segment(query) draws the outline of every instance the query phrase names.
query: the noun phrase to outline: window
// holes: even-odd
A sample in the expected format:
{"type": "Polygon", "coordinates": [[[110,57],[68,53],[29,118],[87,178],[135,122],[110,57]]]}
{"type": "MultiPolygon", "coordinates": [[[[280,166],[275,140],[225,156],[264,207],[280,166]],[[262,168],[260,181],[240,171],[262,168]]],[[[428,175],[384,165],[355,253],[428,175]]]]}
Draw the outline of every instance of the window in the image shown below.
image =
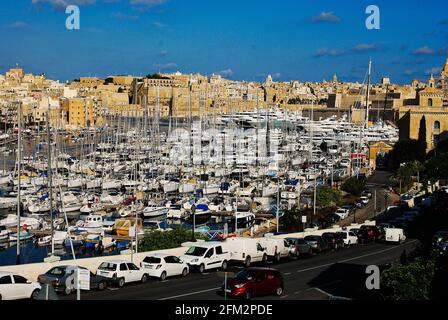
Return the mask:
{"type": "Polygon", "coordinates": [[[216,254],[218,255],[223,253],[222,248],[223,247],[219,246],[214,250],[216,250],[216,254]]]}
{"type": "Polygon", "coordinates": [[[161,261],[161,259],[157,257],[145,257],[143,261],[143,262],[151,264],[159,264],[161,261]]]}
{"type": "Polygon", "coordinates": [[[126,265],[126,263],[121,263],[120,266],[120,271],[127,271],[128,269],[126,265]]]}
{"type": "Polygon", "coordinates": [[[17,275],[13,275],[14,281],[17,284],[26,284],[28,282],[27,279],[21,276],[17,275]]]}
{"type": "Polygon", "coordinates": [[[0,284],[12,284],[12,281],[10,276],[8,275],[6,276],[4,276],[0,278],[0,284]]]}
{"type": "Polygon", "coordinates": [[[52,269],[47,272],[47,274],[48,274],[59,276],[64,276],[66,272],[65,273],[65,269],[57,267],[56,267],[52,269]]]}
{"type": "Polygon", "coordinates": [[[434,129],[436,130],[440,130],[440,122],[439,121],[435,121],[434,124],[434,129]]]}
{"type": "Polygon", "coordinates": [[[139,270],[139,269],[135,264],[131,263],[127,263],[127,266],[129,270],[139,270]]]}
{"type": "Polygon", "coordinates": [[[178,263],[177,258],[173,256],[167,256],[169,257],[165,257],[164,259],[166,263],[171,263],[169,264],[178,263]]]}
{"type": "Polygon", "coordinates": [[[428,106],[433,106],[433,100],[434,99],[430,98],[428,100],[428,106]]]}
{"type": "Polygon", "coordinates": [[[212,248],[208,250],[205,256],[205,258],[209,258],[213,256],[214,250],[213,248],[212,248]]]}

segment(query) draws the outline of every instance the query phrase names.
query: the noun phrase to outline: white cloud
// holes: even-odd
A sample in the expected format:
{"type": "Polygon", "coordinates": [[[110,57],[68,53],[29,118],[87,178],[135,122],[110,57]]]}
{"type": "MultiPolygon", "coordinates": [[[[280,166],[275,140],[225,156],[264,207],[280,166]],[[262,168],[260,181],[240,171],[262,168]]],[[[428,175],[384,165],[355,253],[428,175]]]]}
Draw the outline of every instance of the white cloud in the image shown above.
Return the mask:
{"type": "Polygon", "coordinates": [[[415,49],[412,53],[415,55],[431,55],[435,54],[435,50],[427,46],[426,46],[415,49]]]}
{"type": "Polygon", "coordinates": [[[176,69],[179,66],[176,63],[172,62],[164,64],[157,63],[153,66],[160,71],[167,71],[176,69]]]}
{"type": "Polygon", "coordinates": [[[356,45],[353,49],[353,51],[359,52],[374,51],[378,49],[378,47],[376,44],[372,43],[363,43],[356,45]]]}
{"type": "Polygon", "coordinates": [[[72,5],[80,5],[78,6],[87,5],[91,5],[96,3],[96,0],[32,0],[32,4],[35,5],[41,5],[47,3],[51,4],[56,10],[65,10],[67,6],[72,5]]]}
{"type": "Polygon", "coordinates": [[[12,23],[7,27],[14,29],[20,29],[25,28],[29,25],[28,24],[22,21],[16,21],[12,23]]]}
{"type": "Polygon", "coordinates": [[[321,12],[319,15],[312,18],[312,21],[316,23],[328,22],[331,23],[340,23],[341,21],[341,19],[332,12],[321,12]]]}
{"type": "Polygon", "coordinates": [[[322,57],[326,56],[331,57],[337,57],[342,55],[346,53],[345,52],[344,50],[336,49],[321,48],[319,49],[318,49],[314,56],[317,57],[322,57]]]}
{"type": "Polygon", "coordinates": [[[232,76],[234,73],[232,69],[224,69],[226,70],[222,70],[218,72],[216,72],[216,74],[220,75],[225,78],[228,77],[232,76]]]}

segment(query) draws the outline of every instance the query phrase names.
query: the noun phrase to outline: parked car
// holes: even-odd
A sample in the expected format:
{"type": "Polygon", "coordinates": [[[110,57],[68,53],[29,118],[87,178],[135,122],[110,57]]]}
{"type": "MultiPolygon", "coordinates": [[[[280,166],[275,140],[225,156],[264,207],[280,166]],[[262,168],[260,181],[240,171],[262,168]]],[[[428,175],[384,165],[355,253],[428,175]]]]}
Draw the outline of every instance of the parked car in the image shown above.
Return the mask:
{"type": "Polygon", "coordinates": [[[354,205],[348,204],[350,205],[344,205],[340,208],[348,210],[349,212],[349,214],[353,214],[356,210],[356,206],[353,204],[354,205]]]}
{"type": "Polygon", "coordinates": [[[284,289],[284,284],[283,277],[278,270],[270,268],[255,268],[251,267],[243,270],[237,273],[234,278],[226,280],[228,281],[222,285],[221,291],[232,297],[239,298],[250,299],[253,297],[271,295],[282,296],[284,289]]]}
{"type": "Polygon", "coordinates": [[[155,253],[144,258],[140,265],[142,269],[146,270],[146,273],[151,277],[159,278],[162,282],[168,277],[183,275],[182,276],[184,277],[188,275],[189,271],[188,265],[176,256],[160,253],[155,253]]]}
{"type": "Polygon", "coordinates": [[[226,251],[230,253],[230,261],[238,263],[243,263],[245,267],[249,267],[252,262],[261,262],[265,263],[268,258],[267,250],[261,243],[259,239],[255,239],[238,237],[234,237],[232,238],[228,238],[223,244],[226,251]]]}
{"type": "Polygon", "coordinates": [[[340,221],[341,219],[342,218],[338,215],[333,213],[334,214],[328,214],[325,218],[325,219],[327,222],[327,224],[334,224],[340,221]]]}
{"type": "Polygon", "coordinates": [[[380,234],[379,229],[375,226],[366,225],[362,225],[357,235],[358,236],[358,240],[360,243],[364,243],[373,241],[377,241],[377,240],[380,236],[380,234]]]}
{"type": "Polygon", "coordinates": [[[369,202],[370,201],[368,197],[366,196],[362,196],[359,198],[360,202],[364,205],[367,205],[369,202]]]}
{"type": "Polygon", "coordinates": [[[180,256],[180,259],[188,264],[191,270],[196,268],[201,274],[206,270],[220,268],[226,270],[228,265],[228,261],[232,258],[231,257],[230,253],[226,251],[221,242],[215,241],[208,242],[200,242],[188,248],[184,255],[180,256]]]}
{"type": "MultiPolygon", "coordinates": [[[[51,285],[54,290],[59,293],[63,293],[69,295],[75,291],[75,279],[74,274],[78,269],[89,270],[83,267],[73,266],[57,266],[52,268],[45,273],[38,276],[38,281],[42,286],[47,285],[51,285]]],[[[90,273],[90,288],[93,289],[104,290],[110,282],[107,278],[101,277],[96,275],[89,271],[90,273]]]]}
{"type": "Polygon", "coordinates": [[[142,268],[137,267],[135,264],[129,261],[115,260],[107,261],[100,264],[97,271],[97,275],[108,279],[114,284],[119,287],[123,287],[126,283],[135,282],[139,282],[145,283],[148,281],[149,277],[147,270],[142,268]]]}
{"type": "Polygon", "coordinates": [[[318,253],[327,250],[329,250],[329,244],[320,236],[313,235],[309,235],[304,238],[305,241],[311,246],[313,254],[314,252],[318,253]]]}
{"type": "Polygon", "coordinates": [[[7,300],[30,299],[37,299],[39,293],[41,289],[41,285],[39,283],[30,281],[24,277],[12,272],[6,272],[0,271],[0,300],[7,300]]]}
{"type": "Polygon", "coordinates": [[[404,230],[400,228],[387,228],[385,231],[384,241],[389,242],[394,242],[400,244],[407,239],[404,233],[404,230]]]}
{"type": "Polygon", "coordinates": [[[312,253],[312,249],[309,243],[302,238],[286,238],[285,240],[287,241],[289,245],[290,255],[293,257],[298,257],[305,254],[310,254],[312,253]]]}
{"type": "Polygon", "coordinates": [[[342,230],[344,231],[336,232],[337,237],[338,236],[343,241],[344,245],[349,247],[358,243],[358,238],[356,234],[352,231],[350,231],[342,230]]]}
{"type": "Polygon", "coordinates": [[[284,239],[280,238],[275,238],[265,237],[259,239],[261,245],[265,248],[266,248],[266,253],[268,257],[268,258],[272,259],[277,262],[279,262],[281,258],[285,258],[289,257],[289,246],[288,242],[284,239]]]}
{"type": "Polygon", "coordinates": [[[336,210],[335,214],[339,216],[340,216],[341,219],[344,219],[348,217],[349,215],[349,211],[348,209],[338,208],[340,209],[336,210]]]}
{"type": "Polygon", "coordinates": [[[326,232],[322,234],[322,238],[328,243],[329,243],[330,249],[337,250],[340,248],[344,247],[344,242],[336,233],[332,232],[326,232]]]}
{"type": "Polygon", "coordinates": [[[448,230],[446,231],[437,231],[434,235],[432,239],[432,244],[433,248],[437,248],[440,242],[441,241],[445,238],[448,238],[448,230]]]}
{"type": "Polygon", "coordinates": [[[362,191],[361,196],[364,196],[368,198],[369,199],[373,198],[372,197],[372,192],[368,189],[366,188],[362,191]]]}

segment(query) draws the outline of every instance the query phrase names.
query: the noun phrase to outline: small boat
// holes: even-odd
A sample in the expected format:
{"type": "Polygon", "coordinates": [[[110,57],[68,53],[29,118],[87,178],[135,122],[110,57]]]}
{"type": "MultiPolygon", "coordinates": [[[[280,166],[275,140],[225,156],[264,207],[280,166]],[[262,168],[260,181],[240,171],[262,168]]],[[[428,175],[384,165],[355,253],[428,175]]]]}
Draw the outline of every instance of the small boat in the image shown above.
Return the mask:
{"type": "Polygon", "coordinates": [[[22,230],[22,231],[19,232],[19,235],[18,233],[14,233],[10,234],[9,239],[10,242],[15,242],[16,240],[17,242],[18,236],[20,241],[25,241],[30,239],[34,237],[33,236],[31,233],[22,230]]]}
{"type": "Polygon", "coordinates": [[[96,245],[98,244],[101,239],[101,236],[99,235],[88,234],[85,240],[85,245],[86,249],[90,250],[95,249],[96,245]]]}
{"type": "Polygon", "coordinates": [[[169,210],[167,207],[158,206],[152,205],[149,206],[143,209],[142,213],[145,218],[158,218],[162,219],[166,217],[169,210]]]}
{"type": "Polygon", "coordinates": [[[71,236],[64,240],[64,245],[66,248],[70,248],[72,244],[73,246],[74,247],[80,247],[84,245],[84,237],[81,235],[71,235],[71,236]]]}
{"type": "Polygon", "coordinates": [[[136,218],[124,218],[122,219],[117,219],[115,222],[113,230],[115,230],[116,235],[124,237],[129,237],[130,229],[134,227],[137,219],[137,229],[140,234],[143,230],[142,221],[140,218],[134,219],[136,218]]]}

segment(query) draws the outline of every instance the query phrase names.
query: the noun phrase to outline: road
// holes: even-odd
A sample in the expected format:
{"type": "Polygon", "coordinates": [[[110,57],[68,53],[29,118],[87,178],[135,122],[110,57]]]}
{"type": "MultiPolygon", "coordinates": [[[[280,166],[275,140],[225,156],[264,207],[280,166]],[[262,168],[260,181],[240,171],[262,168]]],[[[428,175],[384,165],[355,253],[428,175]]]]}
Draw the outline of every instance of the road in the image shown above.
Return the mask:
{"type": "MultiPolygon", "coordinates": [[[[332,251],[309,257],[303,257],[297,260],[285,260],[277,264],[268,263],[269,266],[279,269],[284,276],[285,286],[284,296],[278,297],[271,296],[258,298],[255,300],[266,300],[279,299],[283,300],[326,299],[330,296],[343,297],[357,299],[366,299],[370,294],[365,287],[366,274],[365,270],[368,265],[383,265],[398,259],[405,248],[409,253],[418,241],[411,239],[401,245],[373,243],[345,248],[336,252],[332,251]]],[[[130,284],[120,289],[110,288],[103,291],[82,292],[82,300],[221,300],[225,298],[215,293],[224,281],[224,272],[210,272],[203,274],[193,273],[184,278],[172,278],[165,281],[151,280],[145,284],[130,284]]],[[[232,266],[227,275],[232,276],[234,272],[239,272],[240,268],[232,266]]],[[[59,296],[60,299],[76,299],[76,294],[69,297],[59,296]]]]}
{"type": "Polygon", "coordinates": [[[392,173],[385,171],[375,171],[373,175],[368,178],[366,182],[366,187],[369,188],[372,193],[372,198],[367,205],[362,208],[356,210],[356,215],[351,215],[342,221],[339,222],[338,225],[343,226],[349,225],[353,222],[362,222],[366,220],[371,220],[379,213],[385,210],[387,206],[392,205],[394,201],[399,200],[399,196],[394,193],[387,192],[388,196],[387,204],[385,198],[386,191],[384,187],[390,183],[389,179],[392,173]],[[376,213],[375,210],[375,190],[376,192],[376,213]]]}

